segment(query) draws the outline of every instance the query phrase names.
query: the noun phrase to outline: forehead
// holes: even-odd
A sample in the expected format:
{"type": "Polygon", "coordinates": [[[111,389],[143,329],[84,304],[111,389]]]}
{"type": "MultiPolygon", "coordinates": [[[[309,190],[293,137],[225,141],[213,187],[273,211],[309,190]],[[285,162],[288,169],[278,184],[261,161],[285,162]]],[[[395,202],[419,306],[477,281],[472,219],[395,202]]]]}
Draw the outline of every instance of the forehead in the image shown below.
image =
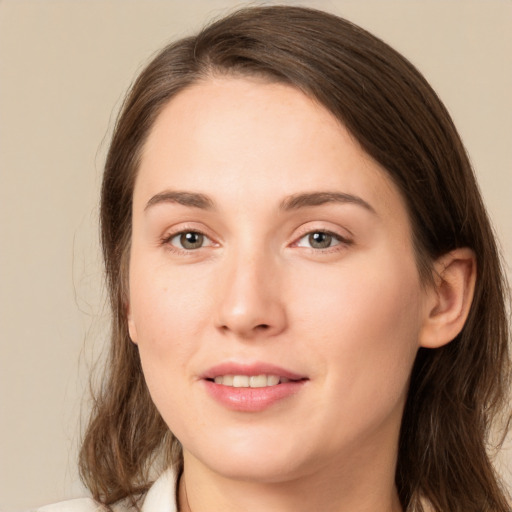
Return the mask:
{"type": "Polygon", "coordinates": [[[364,151],[346,128],[326,109],[297,89],[285,84],[264,82],[260,79],[244,78],[216,78],[196,84],[180,92],[164,108],[156,120],[144,148],[135,189],[135,202],[142,202],[166,188],[199,192],[225,201],[254,202],[279,203],[284,196],[316,190],[330,190],[362,196],[378,209],[406,216],[402,198],[386,172],[364,151]]]}

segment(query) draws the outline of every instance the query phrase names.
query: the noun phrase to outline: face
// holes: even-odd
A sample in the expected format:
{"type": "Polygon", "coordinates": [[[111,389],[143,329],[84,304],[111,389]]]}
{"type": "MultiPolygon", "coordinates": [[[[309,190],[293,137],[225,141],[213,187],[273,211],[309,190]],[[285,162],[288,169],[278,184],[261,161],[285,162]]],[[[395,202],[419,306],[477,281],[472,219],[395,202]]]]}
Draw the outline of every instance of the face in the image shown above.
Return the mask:
{"type": "Polygon", "coordinates": [[[157,408],[184,448],[185,464],[197,464],[224,476],[263,481],[290,479],[310,472],[366,460],[372,464],[381,457],[395,458],[398,433],[409,375],[417,350],[424,300],[413,251],[408,216],[400,194],[382,169],[364,152],[347,131],[328,111],[292,87],[249,79],[219,78],[193,85],[172,99],[157,119],[144,148],[134,192],[130,271],[129,326],[131,339],[138,345],[146,381],[157,408]]]}

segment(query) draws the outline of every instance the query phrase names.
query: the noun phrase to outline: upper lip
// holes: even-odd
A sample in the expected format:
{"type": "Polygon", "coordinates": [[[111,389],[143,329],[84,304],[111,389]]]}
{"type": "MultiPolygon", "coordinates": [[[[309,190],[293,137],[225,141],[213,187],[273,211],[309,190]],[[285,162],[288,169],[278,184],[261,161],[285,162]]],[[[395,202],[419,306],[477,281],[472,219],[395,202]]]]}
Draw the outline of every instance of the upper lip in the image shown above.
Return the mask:
{"type": "Polygon", "coordinates": [[[248,376],[269,375],[273,375],[286,378],[290,380],[301,380],[307,377],[299,374],[273,364],[260,362],[250,363],[223,362],[210,368],[199,376],[203,379],[214,379],[215,377],[227,375],[244,375],[248,376]]]}

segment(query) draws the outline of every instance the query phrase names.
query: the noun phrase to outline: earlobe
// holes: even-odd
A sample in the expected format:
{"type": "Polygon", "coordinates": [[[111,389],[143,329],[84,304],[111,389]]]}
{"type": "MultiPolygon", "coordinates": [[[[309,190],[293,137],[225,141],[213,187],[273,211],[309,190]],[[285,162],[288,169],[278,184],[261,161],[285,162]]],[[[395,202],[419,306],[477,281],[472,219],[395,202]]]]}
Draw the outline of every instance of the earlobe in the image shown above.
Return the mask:
{"type": "Polygon", "coordinates": [[[473,251],[468,248],[458,248],[440,257],[434,264],[434,284],[428,289],[424,317],[419,339],[420,346],[427,348],[438,348],[452,341],[461,331],[466,321],[472,302],[476,279],[476,259],[473,251]]]}
{"type": "Polygon", "coordinates": [[[131,311],[130,305],[126,306],[126,311],[128,327],[129,336],[131,340],[134,344],[137,344],[137,331],[136,327],[131,311]]]}

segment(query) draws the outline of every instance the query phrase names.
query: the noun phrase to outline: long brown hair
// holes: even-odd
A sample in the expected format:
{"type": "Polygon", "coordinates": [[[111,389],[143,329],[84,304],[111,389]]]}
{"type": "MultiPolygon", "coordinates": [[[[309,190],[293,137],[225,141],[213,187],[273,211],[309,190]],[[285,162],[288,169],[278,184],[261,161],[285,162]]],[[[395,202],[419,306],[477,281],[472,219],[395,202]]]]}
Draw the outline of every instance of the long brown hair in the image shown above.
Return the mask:
{"type": "Polygon", "coordinates": [[[101,235],[113,317],[110,355],[102,388],[97,394],[79,458],[82,477],[96,499],[108,505],[127,497],[134,505],[150,484],[149,472],[158,456],[165,453],[164,464],[173,463],[179,473],[182,462],[180,447],[153,405],[144,381],[137,348],[128,337],[126,313],[133,188],[142,149],[157,115],[175,94],[191,84],[215,75],[254,75],[292,85],[317,100],[349,129],[367,153],[385,168],[405,199],[412,226],[419,271],[425,283],[431,278],[433,260],[457,247],[470,247],[476,255],[478,273],[476,289],[469,317],[459,337],[440,349],[420,349],[415,362],[401,428],[396,483],[404,511],[422,511],[424,500],[437,512],[509,511],[506,499],[488,455],[490,429],[506,405],[506,394],[509,382],[508,327],[505,302],[506,288],[493,233],[466,152],[446,109],[423,77],[406,59],[376,37],[345,20],[317,10],[283,6],[245,8],[204,28],[197,36],[183,39],[163,49],[139,76],[128,95],[118,119],[106,163],[101,199],[101,235]]]}

